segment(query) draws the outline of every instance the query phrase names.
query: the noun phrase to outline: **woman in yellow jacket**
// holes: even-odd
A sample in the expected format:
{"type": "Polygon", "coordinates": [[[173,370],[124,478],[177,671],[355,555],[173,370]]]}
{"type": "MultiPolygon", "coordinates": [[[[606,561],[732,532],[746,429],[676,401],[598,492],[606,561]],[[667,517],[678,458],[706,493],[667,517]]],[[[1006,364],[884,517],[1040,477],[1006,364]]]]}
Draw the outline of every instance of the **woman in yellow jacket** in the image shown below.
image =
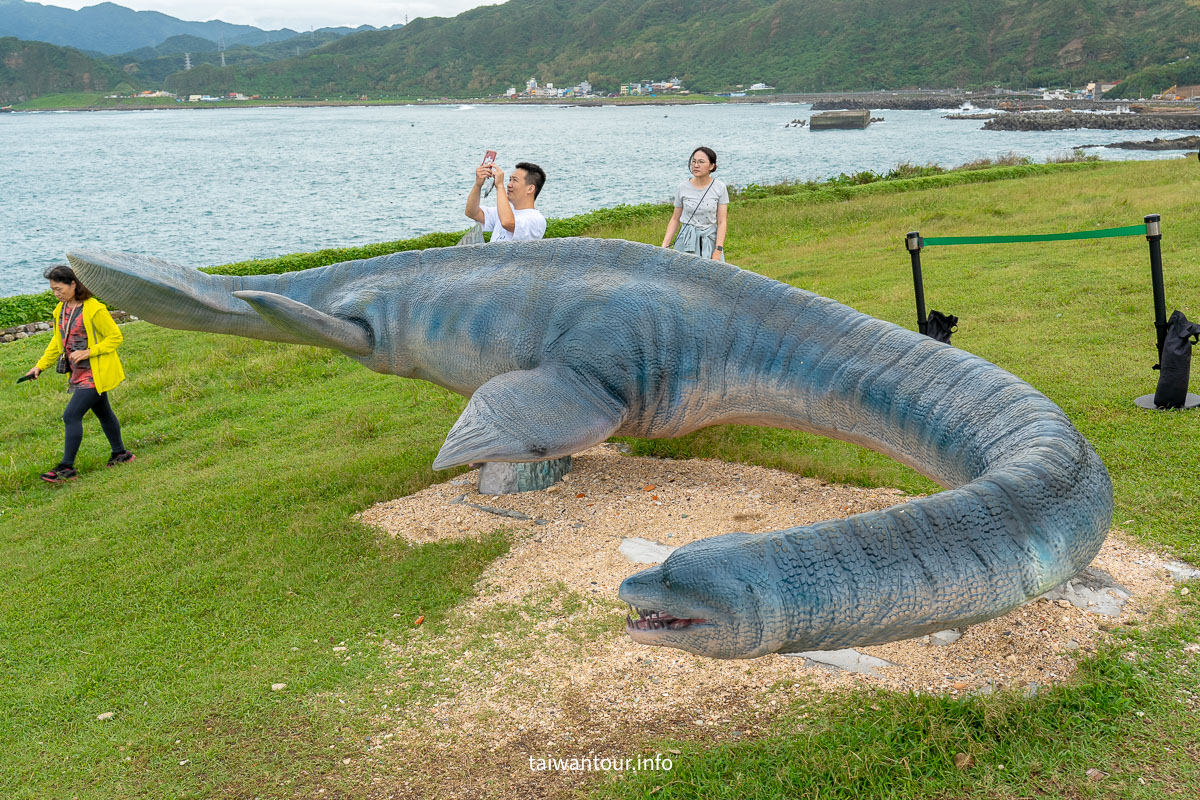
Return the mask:
{"type": "Polygon", "coordinates": [[[42,357],[27,374],[34,378],[57,362],[61,354],[66,353],[69,370],[68,391],[71,395],[63,415],[65,426],[65,442],[63,459],[60,464],[39,477],[48,482],[59,483],[78,477],[73,464],[82,439],[82,418],[90,409],[98,419],[112,449],[107,465],[113,466],[134,461],[134,455],[125,448],[121,438],[120,424],[110,405],[108,393],[124,379],[124,373],[115,349],[123,340],[123,335],[105,306],[79,281],[69,266],[61,265],[50,268],[45,274],[54,295],[60,301],[54,312],[55,324],[53,335],[42,357]]]}

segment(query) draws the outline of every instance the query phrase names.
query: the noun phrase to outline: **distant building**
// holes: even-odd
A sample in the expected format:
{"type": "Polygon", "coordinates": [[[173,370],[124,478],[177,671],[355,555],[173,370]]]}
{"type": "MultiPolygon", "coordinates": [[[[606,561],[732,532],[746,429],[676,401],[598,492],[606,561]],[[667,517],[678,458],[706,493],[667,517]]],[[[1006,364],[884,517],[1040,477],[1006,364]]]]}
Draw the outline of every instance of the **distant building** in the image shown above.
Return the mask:
{"type": "Polygon", "coordinates": [[[620,84],[619,94],[623,96],[630,96],[684,92],[680,79],[672,78],[673,79],[662,81],[632,82],[620,84]]]}
{"type": "Polygon", "coordinates": [[[763,83],[755,83],[749,87],[748,91],[764,91],[773,90],[776,88],[763,83]]]}
{"type": "Polygon", "coordinates": [[[1084,90],[1084,96],[1090,99],[1098,99],[1102,97],[1104,93],[1118,85],[1121,81],[1094,81],[1088,83],[1084,90]]]}

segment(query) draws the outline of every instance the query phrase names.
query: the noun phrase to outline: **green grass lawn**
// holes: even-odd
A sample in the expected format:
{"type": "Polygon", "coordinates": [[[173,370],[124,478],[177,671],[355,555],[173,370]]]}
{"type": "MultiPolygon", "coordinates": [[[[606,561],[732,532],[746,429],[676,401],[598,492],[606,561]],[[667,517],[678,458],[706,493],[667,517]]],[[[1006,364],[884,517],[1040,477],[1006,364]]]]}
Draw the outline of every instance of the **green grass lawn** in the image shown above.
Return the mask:
{"type": "Polygon", "coordinates": [[[109,98],[101,94],[87,93],[63,93],[42,96],[14,106],[14,109],[22,111],[33,110],[76,109],[99,108],[124,109],[175,107],[179,105],[173,98],[109,98]]]}
{"type": "MultiPolygon", "coordinates": [[[[36,478],[60,456],[64,394],[56,375],[14,386],[44,348],[44,336],[1,347],[0,422],[0,791],[6,797],[292,797],[376,795],[367,778],[338,770],[378,729],[378,686],[388,680],[384,645],[446,628],[449,609],[472,592],[476,575],[507,547],[502,531],[473,542],[412,547],[382,538],[353,519],[354,512],[443,479],[428,466],[465,401],[431,385],[374,374],[333,352],[133,325],[120,352],[131,378],[112,395],[136,463],[106,470],[107,447],[93,419],[87,419],[78,482],[51,488],[36,478]]],[[[1111,647],[1087,658],[1072,684],[1030,698],[1014,695],[958,700],[879,693],[853,693],[785,710],[770,738],[714,747],[649,740],[630,746],[679,750],[674,771],[592,783],[583,788],[604,796],[653,797],[1200,797],[1200,713],[1184,701],[1200,680],[1200,655],[1182,650],[1200,631],[1194,591],[1178,617],[1119,630],[1111,647]],[[975,766],[959,771],[951,762],[955,752],[971,753],[975,766]],[[1098,781],[1084,776],[1090,766],[1109,774],[1098,781]]],[[[962,318],[954,343],[1011,370],[1057,401],[1093,444],[1114,476],[1118,526],[1177,556],[1200,563],[1200,524],[1195,477],[1200,445],[1196,414],[1139,411],[1131,399],[1154,390],[1154,328],[1146,241],[1134,239],[928,249],[924,257],[927,305],[962,318]]],[[[1194,201],[1200,170],[1181,160],[1083,165],[1012,180],[954,185],[914,181],[902,193],[875,183],[833,196],[797,194],[742,202],[730,208],[729,260],[910,328],[915,326],[905,234],[1041,233],[1135,224],[1147,213],[1162,213],[1167,302],[1200,319],[1200,213],[1194,201]]],[[[905,467],[857,447],[782,430],[715,428],[679,440],[634,443],[641,453],[749,461],[853,483],[927,491],[934,487],[905,467]]],[[[619,224],[597,225],[587,233],[659,243],[666,221],[630,216],[619,224]]]]}

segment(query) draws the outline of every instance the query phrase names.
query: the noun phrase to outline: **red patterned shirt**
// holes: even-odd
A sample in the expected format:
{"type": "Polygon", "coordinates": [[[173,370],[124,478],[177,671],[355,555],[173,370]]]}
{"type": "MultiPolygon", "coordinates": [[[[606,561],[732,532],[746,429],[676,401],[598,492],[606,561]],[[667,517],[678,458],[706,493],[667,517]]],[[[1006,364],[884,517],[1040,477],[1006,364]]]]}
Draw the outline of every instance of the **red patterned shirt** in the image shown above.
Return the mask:
{"type": "MultiPolygon", "coordinates": [[[[64,304],[59,323],[59,328],[65,344],[65,349],[68,354],[74,351],[88,349],[87,335],[82,318],[82,306],[69,310],[64,304]]],[[[69,392],[79,388],[95,388],[95,385],[89,359],[84,359],[72,365],[68,357],[68,363],[71,367],[68,388],[69,392]]]]}

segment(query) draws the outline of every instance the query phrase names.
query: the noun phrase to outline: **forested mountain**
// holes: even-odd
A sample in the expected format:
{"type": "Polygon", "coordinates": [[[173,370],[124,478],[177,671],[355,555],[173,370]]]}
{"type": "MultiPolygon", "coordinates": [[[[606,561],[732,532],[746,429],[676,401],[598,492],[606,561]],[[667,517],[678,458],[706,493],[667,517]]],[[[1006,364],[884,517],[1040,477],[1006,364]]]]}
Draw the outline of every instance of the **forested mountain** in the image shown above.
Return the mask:
{"type": "Polygon", "coordinates": [[[228,66],[246,66],[263,64],[304,54],[341,37],[341,34],[330,31],[296,34],[289,39],[252,46],[243,43],[221,50],[217,43],[189,35],[174,36],[152,48],[143,48],[118,55],[101,57],[103,62],[123,70],[147,85],[162,86],[166,78],[174,73],[183,71],[189,59],[192,66],[211,65],[219,67],[223,62],[228,66]]]}
{"type": "Polygon", "coordinates": [[[388,92],[427,95],[483,95],[522,85],[530,76],[564,86],[586,79],[599,88],[613,92],[622,81],[681,77],[689,88],[710,92],[762,80],[782,90],[811,91],[1002,84],[1013,86],[1072,84],[1121,76],[1145,66],[1186,56],[1200,38],[1200,5],[1191,0],[918,0],[902,4],[883,0],[511,0],[503,5],[477,8],[453,18],[417,19],[403,29],[350,35],[301,57],[259,67],[193,72],[171,78],[178,91],[200,91],[232,88],[270,94],[317,94],[333,92],[388,92]]]}
{"type": "Polygon", "coordinates": [[[22,41],[12,37],[0,38],[0,105],[18,103],[40,95],[67,92],[109,92],[128,78],[123,71],[94,59],[76,50],[44,43],[22,41]]]}
{"type": "MultiPolygon", "coordinates": [[[[217,20],[202,22],[187,21],[154,11],[136,11],[108,2],[74,10],[19,0],[0,0],[0,37],[9,36],[67,46],[107,54],[125,53],[139,48],[156,46],[173,36],[190,35],[230,46],[240,44],[253,46],[294,37],[299,32],[289,29],[267,31],[250,25],[237,25],[217,20]]],[[[321,30],[340,35],[367,30],[376,30],[371,25],[357,28],[327,28],[321,30]]]]}
{"type": "Polygon", "coordinates": [[[1200,58],[1185,58],[1169,64],[1151,66],[1129,75],[1118,85],[1104,96],[1108,98],[1127,99],[1148,98],[1163,91],[1172,86],[1191,86],[1200,85],[1200,58]]]}

